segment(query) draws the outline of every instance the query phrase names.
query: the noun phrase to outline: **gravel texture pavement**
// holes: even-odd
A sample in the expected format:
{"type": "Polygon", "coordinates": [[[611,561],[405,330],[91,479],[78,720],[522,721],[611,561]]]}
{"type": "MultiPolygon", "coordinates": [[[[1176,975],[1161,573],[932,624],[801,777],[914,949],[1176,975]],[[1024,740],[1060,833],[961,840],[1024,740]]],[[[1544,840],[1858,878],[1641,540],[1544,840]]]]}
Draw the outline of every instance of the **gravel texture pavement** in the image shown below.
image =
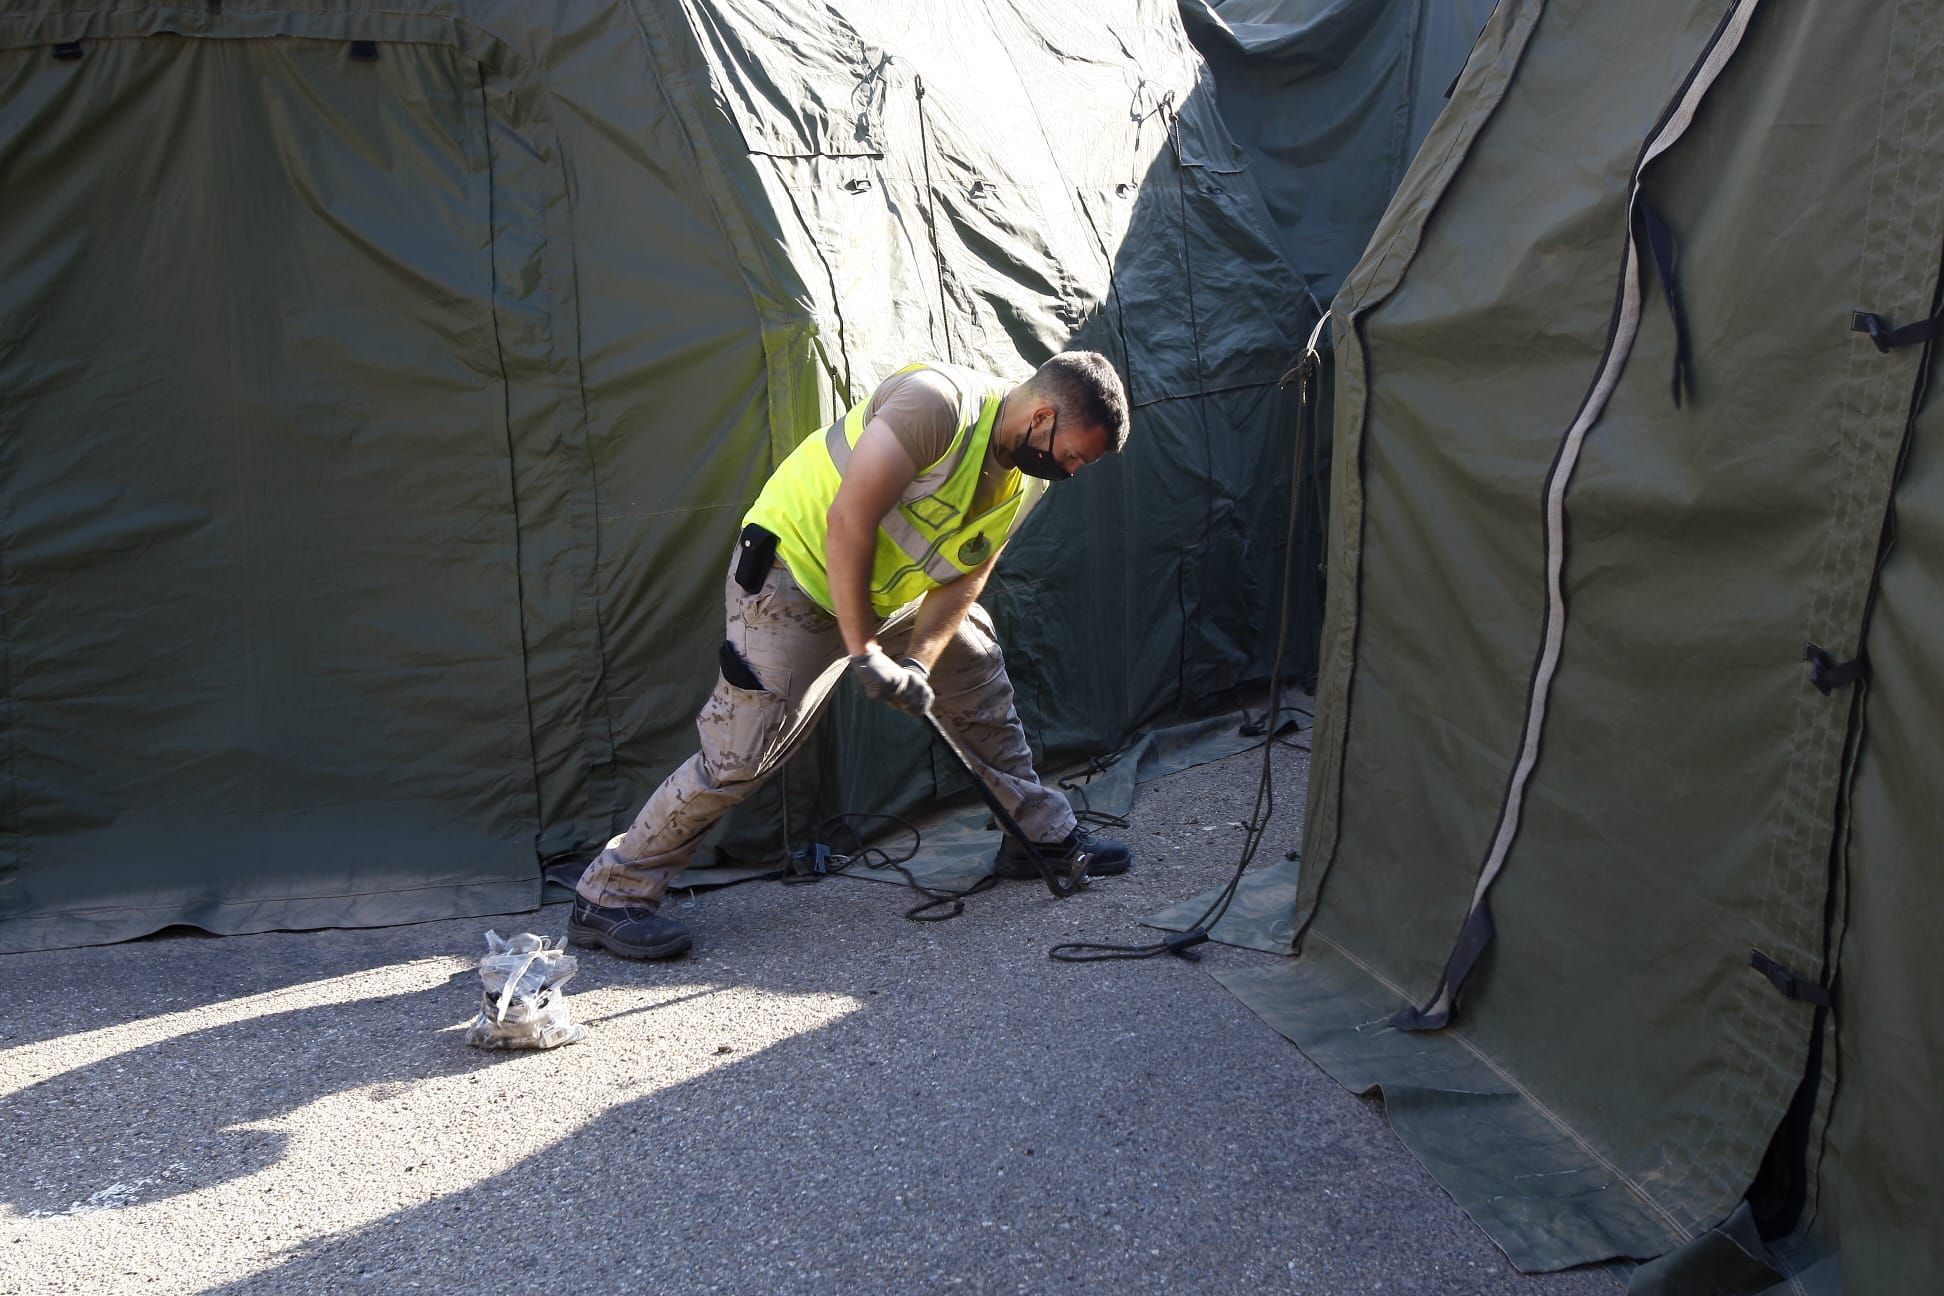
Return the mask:
{"type": "MultiPolygon", "coordinates": [[[[1136,872],[1057,904],[1037,884],[1011,883],[970,901],[963,918],[930,926],[902,920],[907,894],[858,881],[748,885],[670,903],[699,933],[695,955],[660,965],[585,953],[569,998],[590,1039],[546,1054],[498,1054],[463,1047],[484,930],[564,932],[567,909],[385,929],[221,938],[179,934],[113,947],[0,957],[0,1292],[52,1292],[1127,1292],[1611,1296],[1618,1288],[1600,1271],[1522,1278],[1406,1152],[1373,1103],[1343,1092],[1204,973],[1269,957],[1212,945],[1200,966],[1169,959],[1069,967],[1047,959],[1059,940],[1151,941],[1137,919],[1225,878],[1239,845],[1260,758],[1245,754],[1146,784],[1123,835],[1137,851],[1136,872]]],[[[1297,846],[1304,776],[1301,753],[1282,753],[1280,807],[1264,854],[1297,846]]]]}

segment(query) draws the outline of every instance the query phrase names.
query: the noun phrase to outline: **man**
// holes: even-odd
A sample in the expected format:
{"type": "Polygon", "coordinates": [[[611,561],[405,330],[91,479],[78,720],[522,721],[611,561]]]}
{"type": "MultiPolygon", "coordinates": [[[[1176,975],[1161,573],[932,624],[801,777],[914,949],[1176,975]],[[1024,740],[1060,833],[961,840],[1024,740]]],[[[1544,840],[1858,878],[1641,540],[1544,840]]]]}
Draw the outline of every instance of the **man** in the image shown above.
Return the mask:
{"type": "MultiPolygon", "coordinates": [[[[1082,833],[1064,796],[1038,782],[991,621],[976,602],[1005,544],[1047,487],[1122,449],[1127,435],[1127,399],[1106,357],[1085,351],[1060,353],[1018,387],[961,367],[918,363],[898,372],[828,429],[808,438],[778,467],[746,517],[726,586],[727,634],[720,652],[720,678],[697,719],[701,751],[662,782],[625,832],[613,838],[582,876],[567,931],[571,942],[633,958],[669,958],[691,948],[689,930],[658,910],[668,884],[691,860],[705,831],[773,772],[808,732],[846,664],[871,697],[917,716],[929,710],[952,730],[980,767],[977,771],[1056,869],[1069,872],[1082,856],[1090,876],[1126,872],[1131,858],[1125,846],[1082,833]]],[[[994,870],[1003,878],[1037,878],[1031,859],[1008,836],[999,849],[994,870]]]]}

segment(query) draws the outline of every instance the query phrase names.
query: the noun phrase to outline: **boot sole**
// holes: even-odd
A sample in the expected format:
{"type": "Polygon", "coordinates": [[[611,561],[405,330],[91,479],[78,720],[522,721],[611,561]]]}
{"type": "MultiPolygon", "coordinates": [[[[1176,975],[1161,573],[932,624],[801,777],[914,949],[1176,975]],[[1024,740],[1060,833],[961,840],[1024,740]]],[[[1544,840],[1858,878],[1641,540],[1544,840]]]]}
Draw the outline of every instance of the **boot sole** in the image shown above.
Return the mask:
{"type": "Polygon", "coordinates": [[[638,960],[652,960],[670,958],[686,953],[692,948],[692,935],[683,933],[654,944],[642,945],[620,940],[600,931],[570,925],[567,934],[568,943],[579,948],[603,948],[621,957],[638,960]]]}
{"type": "MultiPolygon", "coordinates": [[[[995,865],[994,872],[1000,880],[1027,881],[1041,881],[1041,876],[1037,869],[1028,861],[1021,866],[1010,867],[995,865]]],[[[1102,868],[1088,867],[1085,875],[1088,879],[1123,875],[1131,869],[1131,859],[1117,866],[1102,868]]]]}

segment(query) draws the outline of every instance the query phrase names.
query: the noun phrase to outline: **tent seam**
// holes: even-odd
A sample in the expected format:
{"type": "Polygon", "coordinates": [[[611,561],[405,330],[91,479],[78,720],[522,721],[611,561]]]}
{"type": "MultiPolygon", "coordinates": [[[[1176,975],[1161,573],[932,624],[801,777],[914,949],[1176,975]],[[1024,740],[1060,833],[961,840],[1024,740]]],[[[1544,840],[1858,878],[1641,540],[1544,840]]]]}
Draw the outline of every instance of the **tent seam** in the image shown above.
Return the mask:
{"type": "MultiPolygon", "coordinates": [[[[660,98],[677,126],[684,150],[705,195],[718,230],[734,256],[737,275],[750,295],[764,367],[763,403],[769,426],[766,441],[773,467],[789,453],[778,448],[779,404],[787,395],[778,389],[787,382],[789,398],[794,399],[799,379],[784,372],[773,325],[786,321],[773,318],[765,303],[793,296],[770,277],[749,228],[748,212],[721,181],[721,154],[700,124],[679,106],[712,98],[696,92],[681,100],[669,93],[669,78],[675,78],[684,89],[692,88],[692,69],[656,57],[656,51],[674,52],[659,10],[638,0],[629,0],[628,6],[650,52],[646,62],[660,98]],[[648,29],[652,13],[656,33],[648,29]]],[[[706,51],[690,17],[691,0],[678,0],[678,8],[686,21],[692,51],[707,61],[706,51]]],[[[812,336],[821,336],[821,325],[813,309],[806,308],[799,320],[789,322],[793,327],[806,326],[812,336]]],[[[725,115],[724,121],[742,138],[740,127],[725,115]]]]}
{"type": "MultiPolygon", "coordinates": [[[[1485,114],[1470,133],[1455,130],[1436,166],[1436,180],[1429,187],[1429,204],[1421,222],[1402,224],[1394,231],[1379,260],[1368,275],[1361,276],[1360,295],[1346,306],[1347,313],[1360,314],[1381,304],[1397,288],[1395,284],[1378,299],[1368,300],[1370,289],[1384,277],[1382,273],[1400,244],[1415,231],[1419,240],[1449,188],[1452,178],[1452,156],[1462,148],[1467,156],[1471,146],[1484,131],[1502,103],[1546,8],[1546,0],[1535,0],[1534,17],[1505,74],[1505,83],[1485,114]]],[[[1508,28],[1515,21],[1508,18],[1508,28]]]]}
{"type": "MultiPolygon", "coordinates": [[[[1857,507],[1859,464],[1870,425],[1878,419],[1882,385],[1856,379],[1858,346],[1852,340],[1844,383],[1858,386],[1856,408],[1845,418],[1837,440],[1838,464],[1831,495],[1836,505],[1825,522],[1817,572],[1806,609],[1809,634],[1817,634],[1816,626],[1835,622],[1846,537],[1857,507]]],[[[1820,767],[1813,750],[1821,746],[1827,725],[1820,697],[1798,696],[1780,815],[1771,839],[1758,914],[1757,935],[1765,941],[1778,933],[1782,903],[1777,891],[1788,891],[1787,861],[1803,848],[1801,817],[1795,806],[1813,786],[1812,767],[1820,767]]],[[[1874,182],[1884,136],[1882,114],[1889,110],[1887,94],[1874,141],[1872,179],[1865,202],[1864,247],[1858,259],[1859,290],[1869,262],[1880,185],[1874,182]]],[[[1743,1052],[1751,1052],[1760,1023],[1749,1022],[1746,1012],[1738,1014],[1743,1052]]],[[[1702,1132],[1698,1155],[1710,1154],[1719,1137],[1718,1128],[1702,1132]]],[[[1893,201],[1904,160],[1899,152],[1887,186],[1893,201]]],[[[1745,1087],[1736,1106],[1737,1115],[1745,1115],[1751,1100],[1745,1087]]],[[[1719,1075],[1709,1093],[1710,1104],[1727,1080],[1719,1075]]],[[[1899,6],[1891,21],[1891,44],[1893,48],[1899,6]]]]}
{"type": "Polygon", "coordinates": [[[486,319],[491,332],[501,394],[500,411],[502,436],[506,457],[506,486],[513,533],[513,571],[520,646],[521,681],[526,713],[526,742],[532,786],[532,841],[536,857],[543,827],[544,805],[533,694],[533,676],[525,569],[526,549],[521,521],[518,462],[513,418],[513,381],[507,371],[505,348],[498,315],[502,289],[499,253],[500,208],[497,191],[500,180],[494,164],[491,109],[487,97],[487,67],[475,61],[478,140],[485,166],[486,198],[486,253],[488,274],[486,319]]]}
{"type": "MultiPolygon", "coordinates": [[[[556,153],[562,216],[568,232],[561,255],[568,261],[565,278],[572,297],[572,349],[568,359],[572,372],[563,380],[578,409],[578,419],[568,416],[566,431],[576,434],[585,464],[590,517],[588,562],[584,587],[590,609],[595,671],[587,683],[599,699],[599,716],[605,724],[604,747],[597,753],[606,771],[606,786],[601,795],[602,805],[611,805],[617,790],[619,762],[617,736],[619,728],[615,713],[605,621],[606,610],[601,591],[603,548],[602,504],[599,465],[593,444],[593,417],[586,387],[579,271],[579,243],[575,218],[577,210],[565,152],[556,153]]],[[[581,813],[574,816],[573,833],[576,844],[582,840],[581,819],[609,825],[610,813],[602,813],[596,821],[592,797],[583,792],[581,813]]],[[[550,353],[558,354],[555,311],[547,315],[550,353]]],[[[587,723],[583,711],[582,730],[584,759],[587,723]]],[[[542,89],[549,105],[554,95],[550,86],[542,89]]],[[[551,113],[543,113],[543,120],[551,127],[551,113]]],[[[552,135],[558,150],[558,133],[552,135]]],[[[591,782],[595,771],[587,770],[591,782]]]]}
{"type": "MultiPolygon", "coordinates": [[[[1861,651],[1868,593],[1878,576],[1871,558],[1881,538],[1881,527],[1861,526],[1871,502],[1868,471],[1878,459],[1871,431],[1895,414],[1914,394],[1909,385],[1892,382],[1900,366],[1887,363],[1863,378],[1861,409],[1845,422],[1836,495],[1841,511],[1829,519],[1817,583],[1820,591],[1811,597],[1809,634],[1838,629],[1838,616],[1853,608],[1856,623],[1845,617],[1840,632],[1861,651]],[[1843,581],[1844,572],[1853,572],[1864,563],[1863,606],[1859,609],[1854,580],[1843,581]]],[[[1784,818],[1773,838],[1761,916],[1761,931],[1795,945],[1794,934],[1782,926],[1789,913],[1799,911],[1808,892],[1807,870],[1787,868],[1788,860],[1814,848],[1810,818],[1800,807],[1823,802],[1825,788],[1841,796],[1843,743],[1836,743],[1833,772],[1830,738],[1846,738],[1852,721],[1850,709],[1831,715],[1820,695],[1800,697],[1797,713],[1806,717],[1804,740],[1796,742],[1785,787],[1796,788],[1797,795],[1783,798],[1784,818]]],[[[1890,207],[1877,248],[1889,243],[1892,251],[1911,242],[1922,209],[1914,194],[1903,204],[1906,215],[1898,231],[1895,207],[1906,186],[1905,166],[1910,157],[1911,117],[1917,105],[1910,88],[1921,82],[1913,57],[1897,87],[1905,94],[1895,138],[1899,143],[1885,194],[1890,207]]],[[[1872,228],[1879,187],[1872,183],[1866,203],[1865,239],[1872,228]]],[[[1855,378],[1861,345],[1851,338],[1845,385],[1855,378]]],[[[1866,300],[1862,278],[1870,260],[1868,242],[1859,261],[1858,301],[1866,300]]],[[[1893,11],[1888,44],[1893,51],[1904,5],[1893,11]]],[[[1936,115],[1936,94],[1925,102],[1924,122],[1927,129],[1936,115]]],[[[1753,1114],[1757,1093],[1746,1091],[1743,1110],[1753,1114]]],[[[1896,486],[1893,474],[1883,504],[1887,508],[1896,486]]],[[[1879,152],[1886,135],[1879,127],[1874,142],[1879,152]]],[[[1758,1018],[1751,1033],[1762,1031],[1758,1018]]]]}
{"type": "MultiPolygon", "coordinates": [[[[42,18],[0,19],[0,32],[9,27],[26,34],[41,26],[70,31],[77,26],[87,28],[90,18],[151,20],[156,28],[131,32],[86,33],[87,39],[149,39],[165,30],[170,34],[191,39],[225,39],[248,40],[275,39],[285,33],[253,30],[235,20],[246,15],[216,13],[200,5],[179,4],[164,6],[105,6],[59,13],[42,18]],[[188,17],[187,30],[160,24],[172,22],[171,14],[188,17]]],[[[273,10],[248,11],[247,17],[272,19],[282,17],[334,20],[330,25],[340,27],[360,19],[395,20],[415,28],[426,27],[470,30],[486,41],[507,50],[516,66],[528,62],[514,41],[491,28],[456,15],[378,8],[339,9],[310,6],[280,5],[273,10]]],[[[48,38],[24,35],[9,37],[0,34],[0,49],[32,48],[48,43],[48,38]]],[[[463,41],[423,37],[406,40],[387,38],[385,43],[431,45],[464,50],[463,41]]],[[[468,56],[504,74],[509,68],[478,59],[468,51],[468,56]]],[[[302,39],[337,40],[336,35],[303,36],[302,39]]]]}

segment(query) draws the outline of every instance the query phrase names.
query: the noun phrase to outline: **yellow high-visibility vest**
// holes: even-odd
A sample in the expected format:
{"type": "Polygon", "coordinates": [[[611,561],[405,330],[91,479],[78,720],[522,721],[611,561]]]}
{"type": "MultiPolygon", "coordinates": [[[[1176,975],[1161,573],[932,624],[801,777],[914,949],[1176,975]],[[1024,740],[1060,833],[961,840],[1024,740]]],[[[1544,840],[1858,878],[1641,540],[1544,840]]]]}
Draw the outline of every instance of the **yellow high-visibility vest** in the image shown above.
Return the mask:
{"type": "MultiPolygon", "coordinates": [[[[1001,484],[1001,499],[975,517],[970,512],[1006,383],[968,369],[940,364],[913,364],[898,373],[929,369],[949,379],[959,395],[959,427],[945,454],[920,472],[878,526],[871,578],[871,600],[877,615],[888,616],[918,597],[977,568],[995,553],[1044,490],[1046,483],[1012,470],[1001,484]]],[[[822,607],[834,613],[826,562],[827,517],[852,451],[867,425],[868,396],[826,429],[803,440],[772,475],[743,521],[760,525],[778,537],[777,553],[802,589],[822,607]]]]}

